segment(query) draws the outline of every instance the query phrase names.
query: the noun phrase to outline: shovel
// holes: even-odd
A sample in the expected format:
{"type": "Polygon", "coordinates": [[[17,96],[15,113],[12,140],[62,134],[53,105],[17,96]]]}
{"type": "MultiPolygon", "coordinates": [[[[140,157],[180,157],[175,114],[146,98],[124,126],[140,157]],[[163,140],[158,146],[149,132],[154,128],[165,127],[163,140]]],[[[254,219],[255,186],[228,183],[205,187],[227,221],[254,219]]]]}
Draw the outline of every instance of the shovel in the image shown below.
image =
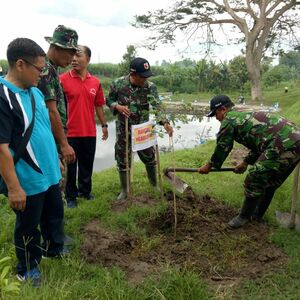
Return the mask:
{"type": "Polygon", "coordinates": [[[294,186],[292,200],[291,213],[284,213],[277,211],[276,212],[276,218],[279,224],[283,227],[292,229],[296,229],[300,230],[300,220],[297,214],[296,213],[297,206],[298,190],[298,185],[300,168],[300,164],[299,162],[295,169],[294,174],[294,186]]]}
{"type": "MultiPolygon", "coordinates": [[[[190,189],[189,185],[184,181],[175,175],[174,176],[174,172],[198,172],[199,169],[197,168],[189,168],[175,167],[171,167],[164,169],[164,178],[169,181],[171,185],[175,187],[178,192],[183,193],[189,189],[190,189]]],[[[219,170],[215,169],[213,169],[209,172],[217,172],[230,171],[234,171],[235,168],[223,168],[219,170]]]]}

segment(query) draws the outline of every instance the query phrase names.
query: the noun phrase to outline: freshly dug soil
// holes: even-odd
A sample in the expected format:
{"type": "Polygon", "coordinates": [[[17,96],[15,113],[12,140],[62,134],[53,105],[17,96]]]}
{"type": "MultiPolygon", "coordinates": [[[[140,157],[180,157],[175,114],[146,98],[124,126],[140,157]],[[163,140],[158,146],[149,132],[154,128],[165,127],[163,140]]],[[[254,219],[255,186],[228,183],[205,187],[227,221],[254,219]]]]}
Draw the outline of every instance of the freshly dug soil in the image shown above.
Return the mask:
{"type": "Polygon", "coordinates": [[[233,149],[230,154],[229,156],[229,160],[232,165],[235,166],[241,163],[242,163],[243,160],[249,152],[250,150],[245,147],[241,145],[238,147],[233,149]]]}
{"type": "MultiPolygon", "coordinates": [[[[154,274],[158,274],[161,268],[165,264],[182,268],[189,268],[199,273],[202,277],[214,282],[238,282],[244,278],[256,278],[261,276],[265,273],[277,269],[282,265],[286,263],[287,257],[282,251],[269,241],[270,229],[267,225],[258,223],[249,223],[243,229],[233,230],[227,227],[227,222],[239,212],[208,196],[200,197],[190,192],[176,199],[177,217],[177,226],[175,235],[173,195],[171,191],[166,194],[167,208],[163,213],[152,218],[140,220],[138,225],[146,231],[146,236],[131,236],[124,232],[112,232],[108,230],[96,219],[83,228],[84,240],[81,250],[82,255],[87,262],[99,264],[106,267],[119,266],[125,273],[129,281],[133,283],[138,283],[148,276],[154,274]]],[[[140,203],[140,205],[154,205],[156,200],[145,194],[132,200],[133,203],[140,203]]],[[[114,210],[119,212],[131,205],[129,201],[123,201],[113,205],[114,210]]]]}

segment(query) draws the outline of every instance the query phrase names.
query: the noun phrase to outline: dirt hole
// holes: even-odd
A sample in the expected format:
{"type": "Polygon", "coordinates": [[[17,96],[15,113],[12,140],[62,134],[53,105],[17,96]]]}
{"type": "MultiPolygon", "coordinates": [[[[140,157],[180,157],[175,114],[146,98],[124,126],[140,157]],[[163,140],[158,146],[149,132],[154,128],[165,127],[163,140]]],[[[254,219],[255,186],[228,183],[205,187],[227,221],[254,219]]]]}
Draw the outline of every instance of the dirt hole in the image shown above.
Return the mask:
{"type": "MultiPolygon", "coordinates": [[[[176,237],[174,233],[174,221],[173,196],[171,192],[166,194],[167,208],[162,214],[152,218],[140,220],[138,225],[146,230],[145,237],[132,236],[124,232],[112,232],[108,230],[97,219],[84,226],[84,242],[81,249],[82,256],[88,263],[96,263],[106,267],[119,266],[125,273],[129,281],[133,283],[141,283],[148,275],[158,274],[161,267],[165,264],[185,268],[190,268],[199,273],[203,277],[214,282],[225,281],[239,281],[243,278],[257,278],[268,272],[276,269],[286,263],[287,257],[281,250],[269,241],[269,237],[271,229],[265,224],[252,223],[248,224],[243,229],[232,230],[227,227],[227,223],[233,216],[237,214],[237,210],[209,197],[211,196],[200,197],[190,192],[189,194],[177,199],[177,224],[176,237]]],[[[145,194],[131,200],[142,205],[154,205],[156,200],[145,194]]],[[[124,201],[113,205],[117,212],[129,207],[129,202],[124,201]]]]}

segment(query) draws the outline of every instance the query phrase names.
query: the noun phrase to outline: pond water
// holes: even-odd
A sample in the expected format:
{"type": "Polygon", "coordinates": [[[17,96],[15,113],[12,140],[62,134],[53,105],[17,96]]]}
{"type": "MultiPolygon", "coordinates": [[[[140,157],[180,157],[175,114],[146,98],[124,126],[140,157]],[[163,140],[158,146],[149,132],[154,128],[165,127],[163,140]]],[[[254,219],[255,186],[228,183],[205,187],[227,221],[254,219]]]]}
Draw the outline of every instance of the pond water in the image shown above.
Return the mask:
{"type": "MultiPolygon", "coordinates": [[[[214,139],[219,129],[220,123],[214,118],[209,118],[203,117],[202,121],[200,121],[193,116],[187,116],[188,123],[184,123],[180,121],[176,122],[174,128],[174,133],[173,138],[175,150],[192,148],[201,144],[208,140],[214,139]]],[[[102,132],[101,126],[97,126],[97,144],[94,165],[94,172],[98,172],[116,165],[114,157],[115,133],[116,133],[115,126],[115,121],[108,122],[109,136],[108,140],[104,141],[101,140],[102,132]]],[[[167,152],[172,150],[170,146],[169,136],[165,133],[163,137],[158,137],[158,145],[161,152],[167,152]]],[[[162,126],[157,125],[158,129],[162,129],[164,131],[162,126]]],[[[135,160],[139,159],[137,155],[135,155],[135,160]]]]}

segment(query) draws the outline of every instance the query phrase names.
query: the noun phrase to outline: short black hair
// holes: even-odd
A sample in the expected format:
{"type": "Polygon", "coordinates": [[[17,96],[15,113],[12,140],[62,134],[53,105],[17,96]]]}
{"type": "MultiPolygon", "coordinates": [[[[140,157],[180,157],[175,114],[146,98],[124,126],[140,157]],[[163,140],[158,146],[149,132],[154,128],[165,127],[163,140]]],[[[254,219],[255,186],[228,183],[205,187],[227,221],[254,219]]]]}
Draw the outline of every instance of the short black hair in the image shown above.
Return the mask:
{"type": "Polygon", "coordinates": [[[8,45],[7,52],[7,58],[9,66],[12,67],[14,66],[16,61],[19,59],[23,58],[29,61],[33,61],[37,59],[39,57],[44,57],[47,55],[44,51],[37,43],[30,39],[26,38],[16,38],[8,45]]]}
{"type": "Polygon", "coordinates": [[[78,47],[82,47],[83,48],[83,52],[89,57],[87,58],[91,58],[91,50],[88,46],[82,45],[78,45],[78,47]]]}

